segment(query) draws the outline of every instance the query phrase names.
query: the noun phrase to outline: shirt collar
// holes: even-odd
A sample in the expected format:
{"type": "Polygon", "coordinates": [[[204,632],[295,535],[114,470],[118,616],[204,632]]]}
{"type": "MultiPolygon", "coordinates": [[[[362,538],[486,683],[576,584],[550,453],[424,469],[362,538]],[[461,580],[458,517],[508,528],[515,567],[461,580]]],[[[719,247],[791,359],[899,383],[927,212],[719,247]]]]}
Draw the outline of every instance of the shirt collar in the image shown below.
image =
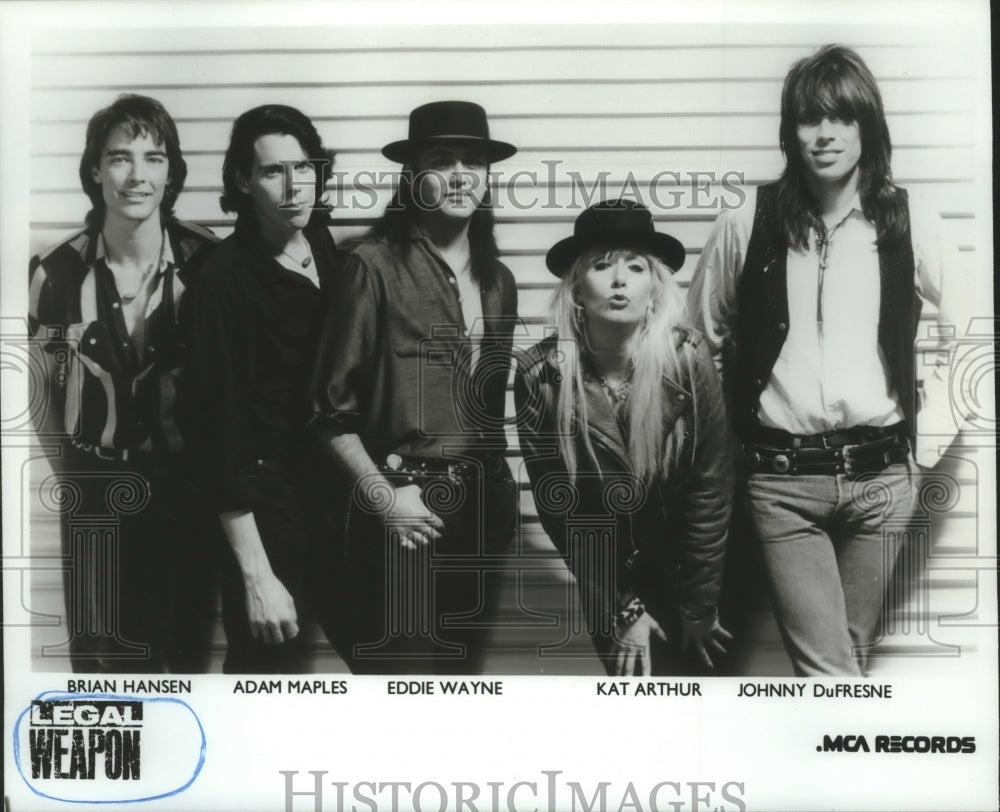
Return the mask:
{"type": "Polygon", "coordinates": [[[867,219],[864,214],[860,199],[860,194],[857,190],[850,200],[848,204],[842,211],[832,225],[828,227],[824,225],[823,220],[815,213],[810,213],[811,225],[811,230],[818,235],[835,231],[845,222],[850,218],[860,218],[867,222],[867,219]]]}
{"type": "Polygon", "coordinates": [[[846,213],[850,214],[855,212],[864,214],[860,198],[860,194],[857,190],[852,197],[846,213]]]}
{"type": "Polygon", "coordinates": [[[863,210],[860,198],[860,193],[856,191],[843,211],[842,215],[838,218],[838,222],[845,220],[850,216],[859,215],[863,217],[863,210]]]}
{"type": "MultiPolygon", "coordinates": [[[[160,256],[160,263],[156,274],[161,274],[168,270],[174,263],[174,256],[170,239],[165,228],[162,235],[162,250],[160,256]]],[[[96,252],[94,258],[94,262],[107,259],[107,249],[103,232],[99,232],[96,247],[96,252]]]]}
{"type": "Polygon", "coordinates": [[[410,237],[412,241],[421,242],[430,248],[437,250],[434,244],[425,228],[416,224],[412,224],[410,231],[410,237]]]}
{"type": "MultiPolygon", "coordinates": [[[[306,284],[313,285],[309,277],[284,267],[274,258],[274,251],[261,237],[255,216],[252,212],[238,215],[234,229],[234,235],[249,256],[248,267],[256,274],[263,284],[274,285],[283,280],[291,279],[300,281],[306,284]]],[[[314,218],[304,227],[303,233],[310,245],[314,260],[313,268],[319,283],[318,287],[322,289],[325,273],[320,268],[326,268],[336,250],[327,222],[314,218]]]]}
{"type": "Polygon", "coordinates": [[[410,242],[421,243],[426,251],[443,262],[445,262],[444,258],[440,250],[433,241],[425,228],[417,224],[412,224],[410,230],[410,242]]]}

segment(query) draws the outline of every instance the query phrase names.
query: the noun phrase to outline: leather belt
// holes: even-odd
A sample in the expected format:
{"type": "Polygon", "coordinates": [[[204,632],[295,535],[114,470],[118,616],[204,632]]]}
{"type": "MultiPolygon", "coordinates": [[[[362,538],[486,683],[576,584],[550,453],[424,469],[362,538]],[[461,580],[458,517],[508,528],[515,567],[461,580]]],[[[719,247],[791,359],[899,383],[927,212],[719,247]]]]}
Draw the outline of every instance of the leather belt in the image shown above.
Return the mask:
{"type": "Polygon", "coordinates": [[[815,435],[797,435],[782,430],[760,426],[756,427],[753,434],[753,443],[774,447],[789,448],[838,448],[847,445],[860,445],[895,436],[905,439],[907,437],[906,424],[901,422],[885,427],[858,426],[815,435]]]}
{"type": "Polygon", "coordinates": [[[900,423],[887,429],[873,429],[865,427],[822,435],[798,436],[772,430],[761,431],[757,436],[762,440],[769,434],[776,439],[792,439],[778,446],[765,441],[747,444],[745,448],[745,462],[750,473],[767,473],[793,475],[828,475],[843,474],[849,477],[880,471],[891,464],[905,462],[909,454],[909,442],[900,423]],[[876,438],[858,442],[845,441],[867,435],[876,438]],[[774,437],[779,434],[786,437],[774,437]]]}

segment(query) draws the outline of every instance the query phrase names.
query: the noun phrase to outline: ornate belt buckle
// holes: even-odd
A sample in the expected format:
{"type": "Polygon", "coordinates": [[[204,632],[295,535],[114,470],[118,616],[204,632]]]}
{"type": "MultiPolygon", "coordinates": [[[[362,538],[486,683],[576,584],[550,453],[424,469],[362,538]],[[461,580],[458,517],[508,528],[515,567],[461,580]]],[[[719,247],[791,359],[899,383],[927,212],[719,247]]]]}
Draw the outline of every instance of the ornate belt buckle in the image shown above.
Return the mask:
{"type": "Polygon", "coordinates": [[[777,454],[772,460],[772,467],[775,473],[783,474],[788,472],[790,468],[790,461],[787,455],[783,454],[777,454]]]}
{"type": "Polygon", "coordinates": [[[851,453],[852,449],[856,447],[856,445],[844,445],[841,450],[843,459],[844,473],[846,476],[851,477],[856,473],[852,466],[851,453]]]}
{"type": "Polygon", "coordinates": [[[386,458],[386,464],[389,469],[394,471],[398,471],[401,469],[403,460],[399,454],[391,453],[386,458]]]}

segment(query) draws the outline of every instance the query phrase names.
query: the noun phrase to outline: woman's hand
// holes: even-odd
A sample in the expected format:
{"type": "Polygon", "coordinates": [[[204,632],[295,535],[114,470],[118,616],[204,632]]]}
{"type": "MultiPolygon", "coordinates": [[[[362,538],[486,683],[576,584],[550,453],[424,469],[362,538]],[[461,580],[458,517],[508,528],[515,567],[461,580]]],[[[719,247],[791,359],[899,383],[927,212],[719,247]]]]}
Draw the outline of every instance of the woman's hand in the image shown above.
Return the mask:
{"type": "Polygon", "coordinates": [[[703,620],[691,620],[681,613],[682,652],[686,653],[689,647],[693,647],[699,660],[709,668],[714,668],[713,655],[717,658],[727,652],[724,645],[733,639],[731,634],[720,625],[717,614],[703,620]]]}
{"type": "Polygon", "coordinates": [[[667,636],[650,613],[646,612],[641,615],[629,626],[623,629],[618,629],[612,639],[611,654],[614,659],[614,676],[647,676],[651,674],[651,643],[653,638],[666,642],[667,636]]]}

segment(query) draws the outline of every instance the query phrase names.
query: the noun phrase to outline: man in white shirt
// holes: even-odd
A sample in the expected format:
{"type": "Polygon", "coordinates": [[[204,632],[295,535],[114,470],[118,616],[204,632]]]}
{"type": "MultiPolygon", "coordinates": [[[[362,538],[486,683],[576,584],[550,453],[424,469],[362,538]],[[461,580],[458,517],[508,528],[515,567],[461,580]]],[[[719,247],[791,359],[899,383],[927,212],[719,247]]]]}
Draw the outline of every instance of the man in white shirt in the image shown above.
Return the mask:
{"type": "Polygon", "coordinates": [[[797,674],[862,674],[868,649],[875,640],[886,585],[899,549],[894,535],[884,533],[883,524],[908,520],[916,497],[913,454],[921,465],[932,466],[939,456],[939,443],[917,446],[917,411],[948,420],[936,433],[956,434],[948,406],[946,365],[925,374],[923,402],[918,405],[914,345],[922,302],[934,304],[942,324],[958,324],[961,277],[944,278],[946,262],[936,224],[909,203],[908,194],[891,183],[891,144],[877,84],[861,57],[845,47],[827,46],[791,67],[782,94],[780,140],[787,164],[780,180],[751,191],[742,207],[721,213],[696,269],[687,304],[692,322],[703,330],[728,381],[733,421],[745,452],[749,517],[761,541],[779,628],[797,674]]]}

